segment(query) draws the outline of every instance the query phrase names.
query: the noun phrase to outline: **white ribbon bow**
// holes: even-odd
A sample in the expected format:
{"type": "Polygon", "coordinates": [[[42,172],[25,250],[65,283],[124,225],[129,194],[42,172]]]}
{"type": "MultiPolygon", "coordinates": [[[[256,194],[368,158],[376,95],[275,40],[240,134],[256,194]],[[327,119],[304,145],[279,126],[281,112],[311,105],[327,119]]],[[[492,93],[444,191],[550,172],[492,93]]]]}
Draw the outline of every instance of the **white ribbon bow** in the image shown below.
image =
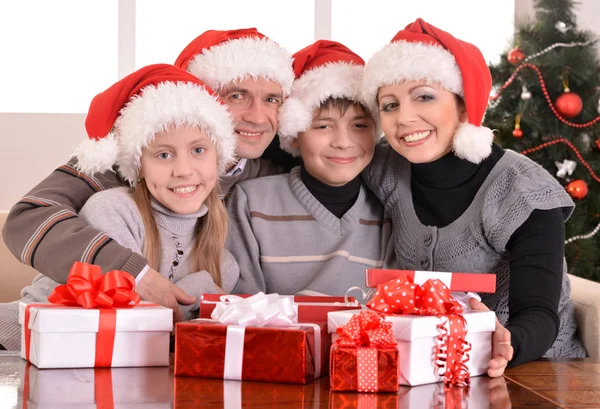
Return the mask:
{"type": "Polygon", "coordinates": [[[282,297],[275,293],[266,295],[262,291],[247,298],[231,295],[227,295],[221,296],[221,302],[217,304],[210,317],[226,325],[233,325],[259,327],[287,327],[297,323],[297,307],[290,297],[282,297]]]}
{"type": "Polygon", "coordinates": [[[571,176],[574,171],[576,167],[577,163],[574,161],[565,159],[562,163],[555,160],[555,164],[558,168],[557,174],[556,172],[557,177],[564,178],[568,175],[571,176]]]}

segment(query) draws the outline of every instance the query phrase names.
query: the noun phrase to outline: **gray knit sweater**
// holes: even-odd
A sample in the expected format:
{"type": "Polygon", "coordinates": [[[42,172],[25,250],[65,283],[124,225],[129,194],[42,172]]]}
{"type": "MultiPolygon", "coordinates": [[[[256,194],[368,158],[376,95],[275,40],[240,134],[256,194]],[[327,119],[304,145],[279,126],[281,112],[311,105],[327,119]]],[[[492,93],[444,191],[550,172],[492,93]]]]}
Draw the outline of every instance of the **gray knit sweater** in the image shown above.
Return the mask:
{"type": "MultiPolygon", "coordinates": [[[[177,286],[198,299],[204,293],[215,293],[217,288],[209,273],[205,271],[194,272],[190,271],[191,252],[195,238],[194,232],[197,219],[204,216],[207,211],[205,205],[196,213],[188,215],[175,214],[155,200],[151,201],[160,236],[162,257],[159,271],[162,275],[171,279],[177,286]]],[[[143,246],[145,233],[140,213],[131,196],[129,188],[115,188],[94,194],[86,203],[79,215],[88,225],[107,234],[121,245],[141,255],[143,246]]],[[[18,350],[20,346],[20,329],[18,323],[18,301],[10,303],[0,304],[0,344],[10,350],[18,350]]],[[[22,302],[47,302],[48,295],[60,284],[43,275],[38,275],[32,284],[22,290],[22,302]]],[[[231,292],[239,276],[239,267],[229,252],[225,251],[221,265],[222,287],[225,292],[231,292]]],[[[193,319],[197,314],[198,302],[189,306],[181,306],[185,319],[193,319]]]]}
{"type": "Polygon", "coordinates": [[[365,269],[372,267],[387,267],[393,258],[393,250],[388,245],[391,235],[390,220],[384,218],[383,205],[363,186],[355,203],[342,217],[338,218],[326,209],[307,189],[300,176],[300,167],[295,167],[290,174],[273,176],[247,181],[236,185],[228,203],[231,230],[226,245],[241,266],[240,279],[233,292],[240,293],[253,293],[261,291],[291,294],[309,291],[333,295],[344,295],[348,287],[365,285],[365,269]]]}
{"type": "MultiPolygon", "coordinates": [[[[482,294],[482,300],[491,309],[495,311],[501,324],[506,325],[509,317],[510,257],[506,247],[511,236],[529,217],[533,210],[561,209],[566,221],[573,209],[573,202],[564,189],[541,166],[524,156],[511,151],[506,152],[491,171],[468,208],[460,217],[445,227],[439,228],[421,224],[415,212],[411,189],[411,163],[398,154],[387,144],[377,146],[374,161],[362,175],[365,182],[383,202],[393,221],[394,243],[398,263],[405,269],[489,273],[497,275],[497,289],[495,294],[482,294]]],[[[576,324],[573,304],[570,298],[570,283],[566,274],[566,263],[564,263],[562,286],[558,309],[560,323],[558,337],[544,356],[551,357],[585,357],[585,350],[576,336],[576,324]]]]}

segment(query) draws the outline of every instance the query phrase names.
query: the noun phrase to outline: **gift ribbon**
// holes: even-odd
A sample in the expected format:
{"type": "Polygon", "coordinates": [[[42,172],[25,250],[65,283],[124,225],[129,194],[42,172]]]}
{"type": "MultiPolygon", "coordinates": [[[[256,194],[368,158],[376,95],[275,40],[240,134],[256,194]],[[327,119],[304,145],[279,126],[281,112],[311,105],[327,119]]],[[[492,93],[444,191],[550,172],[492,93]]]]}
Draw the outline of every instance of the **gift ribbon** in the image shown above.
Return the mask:
{"type": "Polygon", "coordinates": [[[395,347],[397,344],[392,328],[392,324],[384,320],[381,315],[369,310],[365,310],[353,316],[346,325],[337,328],[336,332],[339,336],[336,340],[336,344],[341,347],[357,348],[357,388],[358,392],[377,392],[378,388],[378,348],[395,347]]]}
{"type": "Polygon", "coordinates": [[[247,298],[231,295],[220,296],[221,302],[217,304],[211,315],[211,318],[227,326],[225,350],[224,379],[233,380],[242,380],[244,341],[246,327],[277,327],[288,328],[292,326],[313,328],[315,336],[315,379],[321,376],[321,329],[319,325],[310,323],[298,324],[296,308],[291,297],[280,296],[276,294],[266,294],[260,292],[247,298]]]}
{"type": "Polygon", "coordinates": [[[371,309],[386,314],[435,316],[447,319],[438,325],[440,333],[437,338],[438,344],[435,354],[438,372],[443,371],[444,383],[460,386],[469,386],[470,378],[466,363],[469,358],[468,353],[472,346],[465,340],[467,329],[466,321],[462,315],[464,310],[462,306],[450,293],[449,287],[438,279],[429,279],[421,285],[416,284],[411,276],[406,274],[390,281],[378,285],[375,295],[366,305],[371,309]]]}
{"type": "MultiPolygon", "coordinates": [[[[98,308],[99,312],[99,326],[96,341],[95,367],[111,367],[116,329],[116,308],[132,308],[140,302],[140,296],[134,291],[135,280],[130,274],[118,270],[114,270],[102,275],[100,267],[95,265],[79,262],[75,262],[70,271],[66,284],[57,286],[47,299],[51,304],[30,304],[25,308],[24,321],[24,331],[26,359],[30,360],[31,339],[30,318],[30,309],[36,307],[47,308],[82,307],[87,309],[98,308]]],[[[146,304],[143,306],[156,306],[156,304],[146,304]]]]}

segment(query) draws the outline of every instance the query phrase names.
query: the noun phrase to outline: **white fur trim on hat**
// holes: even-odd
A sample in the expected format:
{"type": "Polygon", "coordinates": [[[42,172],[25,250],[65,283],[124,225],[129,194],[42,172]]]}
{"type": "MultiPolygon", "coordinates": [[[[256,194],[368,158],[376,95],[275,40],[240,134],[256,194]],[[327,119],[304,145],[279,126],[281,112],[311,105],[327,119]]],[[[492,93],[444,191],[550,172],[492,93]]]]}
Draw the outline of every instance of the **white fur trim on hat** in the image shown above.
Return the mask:
{"type": "Polygon", "coordinates": [[[378,90],[383,86],[413,80],[425,80],[429,83],[438,83],[447,90],[461,96],[463,95],[462,75],[454,57],[450,52],[440,46],[416,42],[398,41],[389,44],[374,54],[365,67],[364,79],[362,87],[363,99],[376,102],[378,90]]]}
{"type": "Polygon", "coordinates": [[[89,175],[100,172],[104,172],[112,169],[119,156],[119,145],[115,134],[111,132],[106,137],[98,139],[87,139],[81,143],[74,153],[78,160],[74,167],[80,172],[89,175]]]}
{"type": "Polygon", "coordinates": [[[470,123],[461,123],[455,133],[453,140],[453,149],[456,155],[460,158],[465,159],[473,163],[479,163],[490,155],[491,153],[494,136],[492,130],[486,127],[480,126],[478,127],[470,123]]]}
{"type": "Polygon", "coordinates": [[[278,112],[279,127],[278,132],[281,147],[295,156],[300,156],[299,150],[292,147],[292,140],[296,138],[299,133],[308,129],[311,124],[314,109],[320,107],[323,102],[330,98],[345,98],[362,104],[370,110],[374,120],[377,114],[361,97],[360,88],[362,82],[364,67],[359,65],[343,62],[337,62],[324,65],[306,72],[293,83],[290,97],[284,101],[278,112]]]}
{"type": "Polygon", "coordinates": [[[187,71],[195,76],[215,90],[220,90],[228,83],[249,77],[269,79],[279,83],[285,96],[289,95],[294,76],[292,65],[293,60],[291,54],[272,40],[267,38],[248,37],[239,39],[230,40],[212,47],[195,56],[188,66],[187,71]]]}
{"type": "Polygon", "coordinates": [[[186,125],[199,127],[206,131],[217,149],[219,173],[224,173],[225,166],[233,160],[235,153],[235,138],[232,120],[225,106],[198,84],[164,82],[154,86],[148,86],[141,90],[141,94],[135,97],[123,107],[110,135],[104,138],[111,148],[111,155],[96,158],[97,148],[104,140],[84,142],[77,152],[79,169],[110,169],[115,163],[122,177],[134,187],[138,178],[142,149],[150,144],[154,139],[156,134],[172,126],[186,125]],[[117,157],[115,162],[114,147],[115,143],[118,147],[117,157]]]}

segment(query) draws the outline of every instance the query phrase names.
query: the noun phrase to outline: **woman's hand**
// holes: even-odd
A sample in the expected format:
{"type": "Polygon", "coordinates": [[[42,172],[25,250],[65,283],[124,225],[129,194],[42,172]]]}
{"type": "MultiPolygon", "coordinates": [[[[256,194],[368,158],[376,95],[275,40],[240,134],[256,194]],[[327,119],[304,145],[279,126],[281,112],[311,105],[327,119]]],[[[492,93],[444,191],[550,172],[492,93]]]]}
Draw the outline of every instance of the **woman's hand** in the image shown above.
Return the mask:
{"type": "MultiPolygon", "coordinates": [[[[495,330],[493,334],[492,343],[492,358],[489,363],[488,376],[493,377],[498,377],[503,375],[508,363],[513,358],[513,348],[511,344],[511,336],[510,331],[500,324],[497,318],[496,319],[495,330]]],[[[469,301],[471,309],[474,311],[489,311],[486,305],[472,297],[469,301]]]]}

